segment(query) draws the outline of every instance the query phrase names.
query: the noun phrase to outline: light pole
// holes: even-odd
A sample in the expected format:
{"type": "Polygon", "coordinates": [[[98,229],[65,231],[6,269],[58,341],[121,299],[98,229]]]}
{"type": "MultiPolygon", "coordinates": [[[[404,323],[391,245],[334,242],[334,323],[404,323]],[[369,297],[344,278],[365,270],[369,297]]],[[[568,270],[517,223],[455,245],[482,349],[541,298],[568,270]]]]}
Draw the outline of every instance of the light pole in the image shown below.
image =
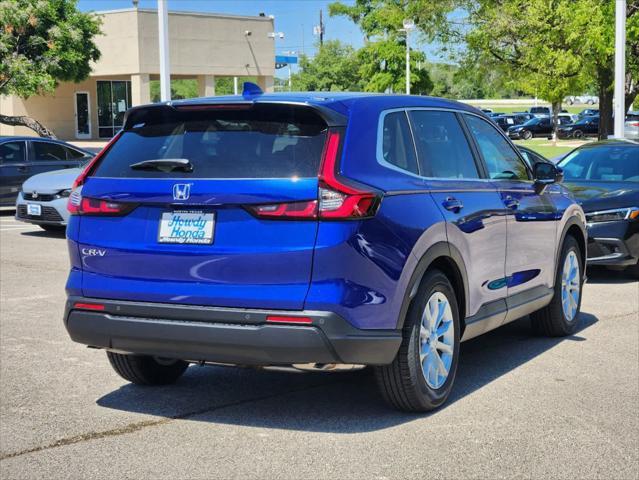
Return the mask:
{"type": "Polygon", "coordinates": [[[615,37],[615,72],[614,95],[615,100],[614,113],[614,137],[619,138],[624,138],[625,104],[625,52],[626,30],[626,0],[616,0],[616,9],[615,16],[616,20],[615,37]]]}
{"type": "Polygon", "coordinates": [[[168,28],[168,11],[167,0],[158,0],[158,18],[160,74],[160,96],[162,102],[171,101],[170,80],[169,47],[168,28]]]}
{"type": "Polygon", "coordinates": [[[410,35],[410,31],[415,29],[415,25],[413,19],[403,19],[403,28],[398,31],[405,32],[406,44],[406,94],[410,96],[410,46],[409,41],[410,35]]]}

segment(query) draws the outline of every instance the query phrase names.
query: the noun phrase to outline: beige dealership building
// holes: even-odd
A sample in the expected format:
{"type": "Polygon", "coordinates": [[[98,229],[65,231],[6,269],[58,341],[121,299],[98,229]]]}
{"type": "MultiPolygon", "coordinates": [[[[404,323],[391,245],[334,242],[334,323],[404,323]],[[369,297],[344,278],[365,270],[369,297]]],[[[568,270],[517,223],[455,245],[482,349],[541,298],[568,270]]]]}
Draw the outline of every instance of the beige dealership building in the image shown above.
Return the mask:
{"type": "MultiPolygon", "coordinates": [[[[0,111],[6,115],[26,115],[36,119],[53,131],[59,138],[68,140],[109,138],[121,127],[124,113],[128,107],[150,102],[150,80],[159,79],[158,15],[156,10],[131,8],[97,13],[102,17],[102,35],[95,40],[102,55],[99,61],[92,66],[92,75],[82,83],[61,83],[52,95],[30,97],[27,101],[14,96],[0,96],[0,111]]],[[[274,23],[272,18],[264,16],[244,16],[183,12],[169,12],[169,50],[171,78],[197,78],[200,96],[215,96],[216,77],[254,76],[264,91],[272,91],[275,66],[274,23]]],[[[0,135],[35,135],[32,131],[23,127],[13,127],[0,124],[0,135]]]]}

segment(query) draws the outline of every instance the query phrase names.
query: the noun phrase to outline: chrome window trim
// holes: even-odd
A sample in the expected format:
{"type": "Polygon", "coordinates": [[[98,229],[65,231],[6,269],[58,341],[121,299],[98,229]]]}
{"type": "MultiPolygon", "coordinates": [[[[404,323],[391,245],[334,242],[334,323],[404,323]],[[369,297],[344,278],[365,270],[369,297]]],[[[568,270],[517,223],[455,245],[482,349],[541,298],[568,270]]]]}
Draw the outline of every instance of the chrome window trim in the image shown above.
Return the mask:
{"type": "MultiPolygon", "coordinates": [[[[382,110],[378,121],[376,141],[376,159],[377,163],[386,168],[397,171],[412,177],[424,180],[437,181],[466,181],[470,182],[485,181],[494,181],[493,179],[481,177],[482,172],[478,171],[479,178],[429,177],[421,175],[418,153],[411,122],[409,116],[409,112],[414,111],[437,111],[473,115],[486,121],[486,119],[480,114],[462,109],[457,109],[445,107],[398,107],[396,108],[382,110]],[[419,174],[414,173],[396,166],[386,161],[383,157],[383,125],[386,115],[401,111],[405,112],[408,122],[414,150],[416,155],[419,174]]],[[[512,143],[502,132],[502,136],[512,143]]],[[[519,156],[519,153],[515,146],[514,150],[519,156]]],[[[526,167],[526,162],[519,157],[526,167]]],[[[468,148],[472,151],[470,143],[468,148]]],[[[483,163],[483,157],[479,160],[483,163]]],[[[459,128],[463,128],[461,124],[459,128]]]]}

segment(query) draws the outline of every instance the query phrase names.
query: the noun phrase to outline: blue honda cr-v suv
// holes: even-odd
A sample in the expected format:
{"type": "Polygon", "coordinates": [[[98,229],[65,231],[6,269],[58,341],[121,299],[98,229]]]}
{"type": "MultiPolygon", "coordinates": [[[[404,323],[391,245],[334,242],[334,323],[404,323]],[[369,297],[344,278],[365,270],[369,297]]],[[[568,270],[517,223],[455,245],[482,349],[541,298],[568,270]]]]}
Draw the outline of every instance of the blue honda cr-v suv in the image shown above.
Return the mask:
{"type": "Polygon", "coordinates": [[[456,372],[460,343],[530,313],[536,330],[549,335],[567,335],[576,331],[585,271],[585,223],[583,211],[560,184],[561,171],[550,163],[538,164],[531,171],[503,132],[478,110],[457,102],[427,97],[319,93],[263,94],[249,88],[243,96],[207,98],[136,107],[128,111],[123,129],[79,177],[69,201],[72,216],[67,230],[71,260],[65,323],[73,341],[106,350],[113,368],[124,378],[138,384],[164,384],[176,381],[192,361],[244,365],[327,364],[373,365],[383,395],[394,407],[415,412],[438,408],[450,393],[456,372]]]}

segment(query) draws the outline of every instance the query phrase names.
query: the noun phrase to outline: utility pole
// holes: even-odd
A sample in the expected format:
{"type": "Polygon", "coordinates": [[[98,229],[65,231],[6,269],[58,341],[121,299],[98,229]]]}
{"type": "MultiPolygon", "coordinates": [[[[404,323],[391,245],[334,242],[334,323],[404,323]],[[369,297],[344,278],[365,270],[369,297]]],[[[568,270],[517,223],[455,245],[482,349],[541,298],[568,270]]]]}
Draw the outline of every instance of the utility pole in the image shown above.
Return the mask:
{"type": "Polygon", "coordinates": [[[405,33],[406,49],[406,94],[410,96],[410,46],[409,39],[411,30],[415,29],[415,25],[413,20],[409,19],[405,19],[403,22],[403,28],[398,31],[405,33]]]}
{"type": "Polygon", "coordinates": [[[625,109],[625,53],[626,31],[626,0],[616,0],[616,7],[615,16],[616,20],[615,37],[615,72],[614,95],[615,102],[614,109],[614,137],[619,138],[624,138],[624,125],[626,112],[625,109]]]}
{"type": "Polygon", "coordinates": [[[169,49],[168,20],[168,9],[167,0],[158,0],[158,19],[160,74],[160,96],[162,102],[171,101],[170,76],[169,49]]]}
{"type": "Polygon", "coordinates": [[[320,47],[324,46],[323,45],[324,32],[323,13],[322,9],[320,9],[319,22],[319,31],[320,47]]]}

